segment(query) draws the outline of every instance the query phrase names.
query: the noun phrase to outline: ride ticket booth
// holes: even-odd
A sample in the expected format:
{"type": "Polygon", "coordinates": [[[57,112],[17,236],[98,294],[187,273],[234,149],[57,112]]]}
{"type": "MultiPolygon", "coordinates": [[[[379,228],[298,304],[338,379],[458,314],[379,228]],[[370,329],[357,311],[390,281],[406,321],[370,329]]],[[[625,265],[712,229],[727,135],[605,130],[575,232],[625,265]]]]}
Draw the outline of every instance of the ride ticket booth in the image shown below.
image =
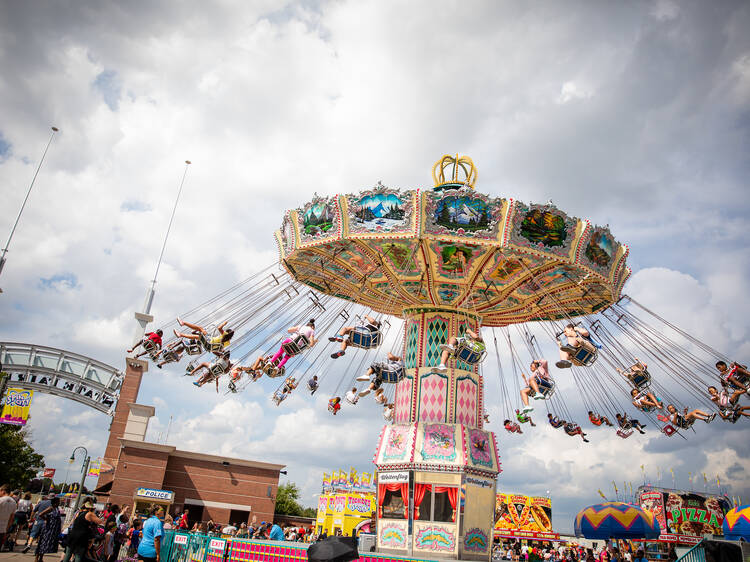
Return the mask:
{"type": "Polygon", "coordinates": [[[146,518],[149,517],[149,510],[154,503],[164,507],[165,513],[169,513],[174,499],[174,492],[172,491],[147,488],[143,487],[136,488],[134,496],[133,515],[146,518]]]}

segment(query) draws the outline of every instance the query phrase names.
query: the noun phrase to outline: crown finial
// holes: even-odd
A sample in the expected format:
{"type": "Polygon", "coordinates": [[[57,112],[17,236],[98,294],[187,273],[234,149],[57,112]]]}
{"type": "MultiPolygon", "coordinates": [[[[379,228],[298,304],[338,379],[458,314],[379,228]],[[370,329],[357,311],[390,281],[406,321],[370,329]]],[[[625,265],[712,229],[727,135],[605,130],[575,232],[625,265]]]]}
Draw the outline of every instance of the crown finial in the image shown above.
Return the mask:
{"type": "Polygon", "coordinates": [[[467,156],[451,155],[446,154],[439,159],[433,166],[432,174],[434,183],[434,188],[437,190],[451,188],[469,187],[473,189],[477,176],[477,170],[471,158],[467,156]]]}

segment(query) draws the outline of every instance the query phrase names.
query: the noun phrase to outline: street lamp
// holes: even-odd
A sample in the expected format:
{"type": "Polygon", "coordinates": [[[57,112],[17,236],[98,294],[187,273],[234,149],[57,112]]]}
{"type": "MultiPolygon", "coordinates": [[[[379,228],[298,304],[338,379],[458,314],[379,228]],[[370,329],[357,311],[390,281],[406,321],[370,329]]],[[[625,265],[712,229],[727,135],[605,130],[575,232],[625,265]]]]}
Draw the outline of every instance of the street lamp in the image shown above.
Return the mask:
{"type": "Polygon", "coordinates": [[[0,255],[0,274],[6,261],[6,255],[24,209],[28,200],[38,174],[44,161],[46,154],[55,135],[59,130],[58,127],[51,127],[52,132],[31,182],[16,219],[4,248],[2,248],[2,252],[0,255]]]}
{"type": "Polygon", "coordinates": [[[84,461],[82,465],[82,471],[81,478],[79,483],[79,487],[78,494],[76,500],[73,511],[76,512],[80,506],[84,483],[86,477],[89,469],[90,459],[87,449],[83,446],[79,446],[74,449],[68,461],[72,464],[75,460],[75,453],[80,449],[84,450],[85,457],[84,461]]]}

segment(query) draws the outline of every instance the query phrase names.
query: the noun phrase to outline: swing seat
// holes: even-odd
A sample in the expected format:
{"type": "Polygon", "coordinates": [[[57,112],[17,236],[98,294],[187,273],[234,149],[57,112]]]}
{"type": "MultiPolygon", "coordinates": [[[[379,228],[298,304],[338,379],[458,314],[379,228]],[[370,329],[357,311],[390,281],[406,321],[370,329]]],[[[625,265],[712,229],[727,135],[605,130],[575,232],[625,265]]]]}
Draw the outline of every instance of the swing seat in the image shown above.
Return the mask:
{"type": "MultiPolygon", "coordinates": [[[[554,380],[548,379],[537,378],[537,384],[539,388],[540,394],[546,399],[551,398],[555,391],[556,384],[554,380]]],[[[530,395],[533,396],[537,393],[531,389],[530,395]]]]}
{"type": "Polygon", "coordinates": [[[166,363],[176,362],[179,361],[180,357],[175,351],[171,350],[166,350],[162,355],[162,360],[166,363]]]}
{"type": "Polygon", "coordinates": [[[226,373],[228,369],[227,365],[219,364],[212,364],[209,369],[209,371],[214,378],[218,377],[226,373]]]}
{"type": "Polygon", "coordinates": [[[192,360],[194,361],[190,361],[186,366],[185,376],[191,376],[193,371],[197,365],[197,360],[192,360]]]}
{"type": "Polygon", "coordinates": [[[666,424],[662,429],[662,431],[666,436],[670,437],[677,432],[676,428],[670,424],[666,424]]]}
{"type": "Polygon", "coordinates": [[[640,390],[647,387],[651,385],[651,377],[650,373],[646,370],[640,371],[633,371],[631,366],[627,377],[630,381],[637,390],[640,390]]]}
{"type": "Polygon", "coordinates": [[[632,429],[627,429],[622,428],[617,430],[616,434],[620,437],[624,439],[628,438],[633,434],[634,430],[632,429]]]}
{"type": "Polygon", "coordinates": [[[237,388],[235,383],[232,381],[231,380],[228,384],[228,388],[232,393],[236,393],[237,392],[237,388]]]}
{"type": "Polygon", "coordinates": [[[152,354],[158,351],[158,347],[154,341],[153,343],[153,340],[146,338],[142,339],[142,344],[143,348],[147,353],[152,354]]]}
{"type": "Polygon", "coordinates": [[[309,341],[303,334],[298,334],[297,336],[282,344],[282,348],[284,352],[287,356],[291,357],[295,356],[299,354],[310,345],[309,341]]]}
{"type": "Polygon", "coordinates": [[[183,340],[183,344],[185,348],[187,354],[191,356],[201,355],[203,353],[203,349],[200,340],[183,340]]]}
{"type": "Polygon", "coordinates": [[[379,346],[382,340],[382,333],[378,330],[373,332],[365,327],[359,326],[351,332],[350,337],[349,345],[355,347],[365,349],[372,349],[379,346]]]}
{"type": "Polygon", "coordinates": [[[405,377],[405,371],[403,365],[396,368],[390,365],[381,363],[376,370],[376,373],[383,383],[389,383],[394,384],[399,382],[405,377]]]}
{"type": "Polygon", "coordinates": [[[317,384],[311,379],[310,378],[307,382],[307,388],[312,392],[313,392],[318,389],[318,384],[317,384]]]}
{"type": "Polygon", "coordinates": [[[576,350],[576,354],[571,356],[571,362],[577,366],[584,366],[588,367],[594,364],[598,357],[598,352],[596,348],[592,346],[590,348],[582,346],[576,350]]]}
{"type": "Polygon", "coordinates": [[[486,347],[484,343],[479,341],[468,339],[470,338],[463,338],[459,340],[455,353],[456,360],[470,365],[474,365],[482,361],[486,354],[486,347]]]}
{"type": "Polygon", "coordinates": [[[282,376],[284,376],[285,372],[285,366],[280,367],[276,367],[272,364],[268,364],[264,369],[264,371],[269,378],[276,378],[282,376]]]}
{"type": "Polygon", "coordinates": [[[273,402],[274,402],[276,406],[279,406],[281,402],[285,399],[287,395],[285,393],[281,393],[277,392],[275,392],[271,398],[273,402]]]}
{"type": "Polygon", "coordinates": [[[393,420],[393,412],[391,409],[391,413],[389,415],[384,412],[383,413],[383,417],[384,421],[388,422],[392,422],[393,420]]]}
{"type": "Polygon", "coordinates": [[[353,405],[357,405],[358,393],[354,399],[350,399],[350,397],[345,397],[346,401],[351,404],[353,405]]]}
{"type": "Polygon", "coordinates": [[[337,410],[334,406],[333,404],[329,403],[328,407],[328,411],[332,413],[334,415],[337,410]]]}

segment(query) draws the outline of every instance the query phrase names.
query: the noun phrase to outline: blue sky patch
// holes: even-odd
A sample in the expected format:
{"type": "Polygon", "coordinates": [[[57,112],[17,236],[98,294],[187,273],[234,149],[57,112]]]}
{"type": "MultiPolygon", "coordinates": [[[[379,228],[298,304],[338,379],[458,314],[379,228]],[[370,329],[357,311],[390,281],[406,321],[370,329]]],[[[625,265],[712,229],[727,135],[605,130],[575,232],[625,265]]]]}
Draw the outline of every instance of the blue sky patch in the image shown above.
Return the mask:
{"type": "Polygon", "coordinates": [[[43,290],[53,290],[57,291],[68,290],[78,287],[77,275],[68,272],[64,273],[56,274],[48,278],[39,278],[39,288],[43,290]]]}
{"type": "Polygon", "coordinates": [[[121,205],[120,210],[124,212],[146,212],[152,210],[152,206],[142,201],[132,200],[130,201],[124,201],[121,205]]]}
{"type": "Polygon", "coordinates": [[[4,161],[9,155],[10,157],[12,147],[11,143],[6,140],[1,130],[0,133],[0,161],[4,161]]]}
{"type": "Polygon", "coordinates": [[[117,111],[121,94],[122,84],[116,71],[112,70],[104,70],[96,77],[93,83],[94,87],[101,93],[105,102],[112,111],[117,111]]]}

